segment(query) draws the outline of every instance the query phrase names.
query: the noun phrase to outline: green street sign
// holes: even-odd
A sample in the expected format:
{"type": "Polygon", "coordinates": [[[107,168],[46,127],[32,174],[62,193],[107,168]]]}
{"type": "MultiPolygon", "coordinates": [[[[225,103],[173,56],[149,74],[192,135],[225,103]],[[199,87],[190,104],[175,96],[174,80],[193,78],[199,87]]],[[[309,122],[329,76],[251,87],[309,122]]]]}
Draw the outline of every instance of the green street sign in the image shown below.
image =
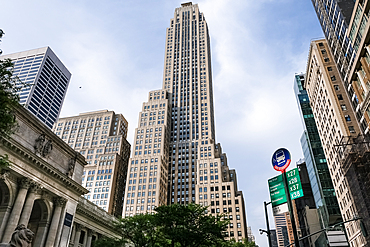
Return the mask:
{"type": "Polygon", "coordinates": [[[270,196],[272,204],[272,207],[274,207],[282,204],[287,202],[287,200],[285,192],[283,179],[282,175],[278,175],[280,176],[277,176],[268,180],[269,186],[270,196]]]}
{"type": "MultiPolygon", "coordinates": [[[[272,178],[268,180],[270,195],[272,206],[273,207],[280,205],[287,202],[287,199],[284,186],[283,178],[282,174],[272,178]]],[[[290,198],[293,200],[299,198],[303,196],[303,192],[301,182],[299,175],[299,172],[297,168],[295,168],[291,170],[287,172],[286,172],[289,190],[290,198]]]]}
{"type": "Polygon", "coordinates": [[[299,174],[298,168],[295,168],[291,170],[286,172],[289,191],[291,199],[292,200],[299,198],[304,196],[301,182],[299,174]]]}

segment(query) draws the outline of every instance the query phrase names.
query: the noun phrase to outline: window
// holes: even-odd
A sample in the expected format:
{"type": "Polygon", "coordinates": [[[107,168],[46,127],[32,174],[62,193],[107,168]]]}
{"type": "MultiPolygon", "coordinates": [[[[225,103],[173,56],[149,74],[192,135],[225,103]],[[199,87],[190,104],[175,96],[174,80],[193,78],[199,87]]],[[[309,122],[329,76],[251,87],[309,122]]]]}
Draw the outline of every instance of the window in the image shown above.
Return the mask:
{"type": "Polygon", "coordinates": [[[347,121],[351,121],[351,119],[349,115],[345,115],[345,120],[347,121]]]}
{"type": "Polygon", "coordinates": [[[346,111],[347,109],[345,104],[342,104],[341,107],[343,111],[346,111]]]}
{"type": "Polygon", "coordinates": [[[356,132],[353,126],[348,126],[349,131],[352,133],[356,133],[356,132]]]}
{"type": "Polygon", "coordinates": [[[329,71],[332,71],[332,67],[327,67],[328,72],[329,71]]]}
{"type": "Polygon", "coordinates": [[[334,85],[334,89],[337,91],[339,91],[340,90],[339,85],[334,85]]]}
{"type": "Polygon", "coordinates": [[[332,76],[331,77],[331,81],[336,81],[336,77],[334,75],[332,76]]]}
{"type": "Polygon", "coordinates": [[[337,95],[338,99],[339,100],[343,100],[343,96],[340,94],[337,95]]]}
{"type": "Polygon", "coordinates": [[[324,62],[329,62],[330,61],[329,58],[324,58],[324,62]]]}

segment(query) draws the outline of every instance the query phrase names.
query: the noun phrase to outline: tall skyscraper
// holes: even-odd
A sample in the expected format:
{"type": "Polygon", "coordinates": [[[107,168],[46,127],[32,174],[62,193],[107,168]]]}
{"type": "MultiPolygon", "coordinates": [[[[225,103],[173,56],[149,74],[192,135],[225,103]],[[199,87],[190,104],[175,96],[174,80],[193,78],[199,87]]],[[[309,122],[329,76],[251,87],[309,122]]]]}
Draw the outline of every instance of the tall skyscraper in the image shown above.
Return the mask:
{"type": "Polygon", "coordinates": [[[230,220],[228,233],[230,237],[240,240],[247,237],[247,230],[243,194],[237,189],[236,172],[228,168],[226,154],[222,152],[221,145],[215,141],[215,134],[212,83],[210,41],[207,24],[203,13],[199,12],[198,4],[183,3],[180,8],[176,8],[174,15],[166,32],[166,48],[162,90],[156,90],[149,93],[149,99],[143,106],[136,131],[134,152],[129,165],[128,183],[126,187],[124,217],[139,213],[151,212],[152,208],[159,205],[175,203],[198,203],[209,207],[209,213],[215,214],[222,213],[227,213],[230,220]]]}
{"type": "Polygon", "coordinates": [[[27,109],[50,128],[52,128],[54,123],[58,119],[61,109],[67,90],[71,76],[71,74],[68,70],[55,54],[49,47],[44,47],[42,48],[0,56],[1,60],[8,58],[14,62],[14,76],[17,76],[26,86],[23,87],[19,93],[20,99],[20,104],[24,105],[27,109]]]}
{"type": "Polygon", "coordinates": [[[121,114],[115,114],[114,111],[103,110],[92,112],[82,113],[76,116],[60,118],[53,128],[53,132],[78,152],[84,156],[87,162],[83,172],[82,181],[82,185],[90,191],[84,197],[91,201],[108,212],[118,217],[122,216],[124,190],[126,185],[127,172],[130,153],[130,145],[126,139],[127,138],[128,122],[121,114]]]}
{"type": "Polygon", "coordinates": [[[353,0],[312,0],[313,5],[325,36],[328,42],[328,47],[334,59],[334,62],[340,74],[341,78],[345,81],[348,76],[349,70],[353,64],[353,60],[356,54],[351,41],[346,35],[350,23],[355,1],[353,0]]]}
{"type": "MultiPolygon", "coordinates": [[[[306,89],[320,138],[335,191],[343,220],[349,220],[358,215],[356,201],[351,192],[351,189],[347,182],[341,161],[341,155],[338,151],[339,144],[343,138],[356,136],[360,133],[360,129],[355,119],[355,115],[350,106],[350,100],[347,96],[346,89],[339,79],[339,73],[335,66],[334,60],[330,53],[327,52],[328,46],[326,40],[312,40],[309,54],[305,79],[302,86],[306,89]]],[[[346,224],[346,230],[351,246],[362,246],[362,244],[366,244],[366,240],[362,236],[359,222],[351,222],[346,224]]]]}
{"type": "MultiPolygon", "coordinates": [[[[310,182],[316,207],[317,207],[320,220],[319,221],[322,229],[343,221],[341,215],[332,180],[330,174],[329,169],[315,120],[307,92],[303,86],[305,81],[305,74],[300,74],[295,76],[294,85],[294,90],[296,95],[298,106],[301,116],[304,132],[301,138],[301,143],[310,182]]],[[[326,242],[327,238],[324,231],[317,240],[321,245],[326,242]]]]}

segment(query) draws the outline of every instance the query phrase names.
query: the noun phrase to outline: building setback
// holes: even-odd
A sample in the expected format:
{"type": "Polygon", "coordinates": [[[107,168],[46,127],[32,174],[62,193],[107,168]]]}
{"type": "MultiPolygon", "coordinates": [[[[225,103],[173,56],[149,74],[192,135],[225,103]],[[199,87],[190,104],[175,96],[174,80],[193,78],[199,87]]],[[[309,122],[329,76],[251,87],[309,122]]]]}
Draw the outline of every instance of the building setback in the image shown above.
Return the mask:
{"type": "MultiPolygon", "coordinates": [[[[355,202],[350,190],[341,165],[341,157],[337,150],[342,138],[350,136],[356,136],[360,133],[360,129],[355,118],[355,114],[352,110],[350,101],[347,96],[346,91],[341,81],[338,70],[337,71],[332,55],[327,52],[329,48],[326,40],[312,40],[309,54],[305,80],[303,86],[307,91],[315,121],[317,126],[330,174],[338,201],[343,220],[347,220],[351,219],[358,214],[355,202]]],[[[367,243],[360,232],[359,222],[351,222],[346,224],[346,230],[351,246],[360,246],[367,243]]]]}
{"type": "Polygon", "coordinates": [[[130,152],[130,144],[126,141],[127,136],[128,124],[125,118],[120,114],[115,114],[114,111],[103,110],[92,112],[82,113],[77,116],[62,118],[54,125],[53,132],[70,146],[85,157],[87,164],[84,168],[82,179],[82,184],[88,191],[85,197],[111,214],[120,217],[122,214],[124,190],[126,185],[127,169],[130,152]]]}
{"type": "Polygon", "coordinates": [[[13,75],[18,77],[25,86],[19,91],[20,103],[51,129],[58,118],[60,113],[70,80],[71,74],[61,61],[49,47],[44,47],[42,48],[0,56],[0,60],[7,59],[11,59],[14,64],[14,68],[13,75]]]}
{"type": "Polygon", "coordinates": [[[183,3],[180,8],[175,9],[174,17],[170,21],[170,25],[167,29],[163,78],[163,89],[150,92],[148,102],[144,103],[136,131],[134,151],[129,165],[128,182],[126,189],[125,198],[124,217],[140,213],[152,212],[153,207],[165,204],[179,203],[183,204],[194,203],[209,206],[208,212],[212,214],[226,213],[230,221],[228,235],[240,241],[247,236],[246,218],[242,192],[237,190],[236,171],[228,168],[226,154],[222,152],[220,144],[215,142],[215,134],[211,68],[210,40],[207,24],[203,13],[199,12],[198,4],[183,3]]]}

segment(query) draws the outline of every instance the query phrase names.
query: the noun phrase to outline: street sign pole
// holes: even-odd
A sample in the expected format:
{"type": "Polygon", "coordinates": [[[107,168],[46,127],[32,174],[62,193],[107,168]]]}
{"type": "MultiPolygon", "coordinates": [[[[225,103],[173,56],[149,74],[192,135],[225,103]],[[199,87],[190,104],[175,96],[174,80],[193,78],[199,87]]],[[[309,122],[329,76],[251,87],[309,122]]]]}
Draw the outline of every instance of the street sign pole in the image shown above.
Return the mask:
{"type": "Polygon", "coordinates": [[[296,247],[300,247],[299,243],[296,226],[292,203],[290,194],[289,189],[286,173],[285,169],[282,173],[285,190],[287,197],[287,201],[290,214],[290,216],[292,227],[294,239],[294,243],[296,247]]]}

